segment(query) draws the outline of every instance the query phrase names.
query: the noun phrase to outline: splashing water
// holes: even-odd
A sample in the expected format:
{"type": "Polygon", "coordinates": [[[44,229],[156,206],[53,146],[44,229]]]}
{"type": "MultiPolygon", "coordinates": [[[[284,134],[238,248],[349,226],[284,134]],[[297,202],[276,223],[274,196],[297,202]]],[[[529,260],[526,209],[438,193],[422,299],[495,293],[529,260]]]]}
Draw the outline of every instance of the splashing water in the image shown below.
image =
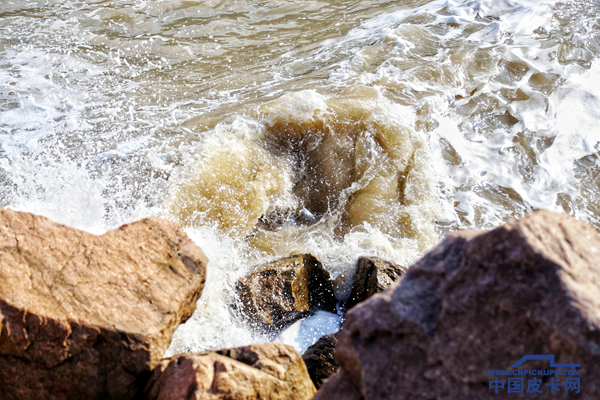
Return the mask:
{"type": "MultiPolygon", "coordinates": [[[[539,208],[562,210],[600,228],[600,136],[600,1],[369,1],[272,2],[99,0],[94,2],[17,0],[0,3],[0,188],[2,205],[43,215],[96,234],[150,214],[178,221],[210,257],[207,283],[194,316],[178,329],[168,353],[220,348],[269,340],[237,319],[228,305],[235,301],[234,283],[257,265],[289,254],[311,252],[319,258],[334,278],[338,297],[348,296],[357,257],[371,254],[409,266],[450,231],[462,228],[486,229],[539,208]]],[[[336,330],[340,316],[320,314],[292,326],[278,338],[303,350],[319,336],[336,330]]]]}

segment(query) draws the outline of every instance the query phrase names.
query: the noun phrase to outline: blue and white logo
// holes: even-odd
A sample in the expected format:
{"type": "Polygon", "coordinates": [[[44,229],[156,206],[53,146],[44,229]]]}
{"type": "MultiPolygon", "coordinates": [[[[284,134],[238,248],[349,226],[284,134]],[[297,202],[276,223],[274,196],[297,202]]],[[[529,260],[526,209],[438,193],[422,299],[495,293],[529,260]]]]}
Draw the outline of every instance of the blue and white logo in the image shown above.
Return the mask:
{"type": "Polygon", "coordinates": [[[488,370],[489,375],[495,378],[489,381],[489,388],[497,394],[501,391],[505,390],[509,393],[549,393],[554,394],[563,391],[566,393],[571,392],[576,393],[580,393],[580,364],[556,364],[554,355],[526,355],[509,368],[517,368],[528,361],[537,360],[545,360],[549,361],[549,369],[521,369],[499,370],[488,370]],[[499,379],[507,375],[507,380],[499,379]],[[543,383],[545,377],[551,377],[543,383]]]}

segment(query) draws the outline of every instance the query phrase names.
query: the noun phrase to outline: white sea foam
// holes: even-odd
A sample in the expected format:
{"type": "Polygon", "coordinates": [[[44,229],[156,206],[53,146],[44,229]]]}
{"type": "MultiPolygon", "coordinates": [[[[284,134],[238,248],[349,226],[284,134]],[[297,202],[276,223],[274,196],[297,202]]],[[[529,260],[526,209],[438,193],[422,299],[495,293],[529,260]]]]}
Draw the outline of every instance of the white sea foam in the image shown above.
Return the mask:
{"type": "MultiPolygon", "coordinates": [[[[257,265],[290,253],[311,252],[321,259],[337,284],[337,295],[347,296],[357,255],[374,255],[409,265],[448,231],[463,227],[486,229],[538,208],[562,209],[600,228],[597,181],[600,134],[600,47],[597,23],[600,8],[596,3],[517,0],[433,1],[418,5],[372,2],[349,15],[335,2],[227,2],[189,4],[178,0],[155,2],[121,0],[96,3],[1,2],[0,37],[0,189],[2,205],[39,214],[96,233],[148,215],[174,217],[168,201],[177,188],[204,171],[223,178],[215,193],[232,192],[225,200],[253,201],[254,212],[237,234],[221,229],[215,199],[185,229],[210,257],[208,280],[194,317],[178,329],[168,354],[254,343],[271,339],[252,331],[231,312],[235,281],[257,265]],[[311,226],[297,224],[290,213],[273,232],[256,235],[256,222],[266,211],[293,212],[300,202],[293,192],[303,166],[287,154],[277,154],[272,145],[277,135],[287,136],[286,146],[295,141],[285,124],[319,144],[329,131],[344,139],[349,148],[364,155],[366,176],[335,192],[340,204],[353,201],[373,182],[363,199],[350,211],[337,205],[311,226]],[[365,214],[342,227],[344,218],[361,214],[362,203],[387,215],[377,220],[365,214]],[[401,197],[392,170],[414,174],[403,183],[401,197]],[[235,187],[236,168],[247,165],[244,185],[235,187]],[[235,163],[220,171],[219,155],[235,163]],[[246,17],[231,19],[231,9],[246,17]],[[337,26],[319,18],[335,18],[337,26]],[[415,155],[412,165],[403,154],[415,155]],[[242,189],[254,195],[239,196],[242,189]]],[[[280,338],[302,350],[318,335],[335,329],[339,317],[321,314],[291,326],[280,338]]],[[[229,218],[236,224],[236,208],[229,218]]]]}
{"type": "Polygon", "coordinates": [[[317,311],[313,316],[305,318],[296,322],[281,333],[275,340],[276,341],[293,346],[296,350],[302,354],[311,346],[316,343],[319,338],[325,335],[336,333],[340,328],[342,320],[342,316],[322,311],[317,311]]]}

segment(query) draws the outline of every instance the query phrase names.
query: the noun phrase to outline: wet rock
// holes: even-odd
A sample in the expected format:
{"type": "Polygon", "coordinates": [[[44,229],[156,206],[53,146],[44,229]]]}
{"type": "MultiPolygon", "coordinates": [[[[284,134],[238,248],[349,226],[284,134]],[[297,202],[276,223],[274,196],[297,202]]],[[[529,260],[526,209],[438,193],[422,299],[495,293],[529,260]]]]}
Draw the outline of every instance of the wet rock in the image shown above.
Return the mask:
{"type": "Polygon", "coordinates": [[[334,358],[334,353],[337,342],[337,334],[330,334],[322,337],[313,345],[308,348],[302,357],[306,365],[309,374],[316,388],[320,388],[324,380],[328,378],[338,371],[338,366],[334,358]]]}
{"type": "Polygon", "coordinates": [[[298,226],[308,226],[318,222],[319,219],[310,212],[304,208],[298,210],[294,210],[289,208],[275,207],[276,208],[269,209],[260,217],[255,227],[257,229],[271,231],[277,230],[287,224],[292,224],[298,226]]]}
{"type": "Polygon", "coordinates": [[[384,290],[392,284],[400,279],[407,269],[397,264],[374,257],[360,257],[358,261],[351,293],[345,305],[345,309],[349,309],[375,294],[384,290]]]}
{"type": "Polygon", "coordinates": [[[292,219],[294,210],[290,208],[284,207],[280,207],[276,206],[269,209],[259,218],[257,223],[255,227],[255,231],[257,229],[270,231],[274,231],[279,229],[292,219]]]}
{"type": "Polygon", "coordinates": [[[242,400],[259,399],[271,400],[288,399],[307,400],[312,399],[316,391],[300,355],[293,347],[278,343],[259,344],[230,349],[189,354],[183,354],[164,360],[157,366],[146,388],[147,400],[203,399],[207,400],[232,399],[242,400]]]}
{"type": "Polygon", "coordinates": [[[307,315],[317,310],[321,310],[336,313],[336,300],[329,274],[315,257],[308,254],[285,258],[266,265],[255,272],[239,280],[236,285],[236,289],[241,305],[240,310],[257,328],[272,331],[282,328],[307,315]]]}
{"type": "Polygon", "coordinates": [[[566,215],[541,211],[488,232],[465,231],[452,234],[410,269],[399,283],[348,311],[336,350],[336,358],[342,372],[324,383],[315,399],[351,399],[353,395],[341,395],[338,388],[351,386],[367,400],[382,399],[506,399],[516,395],[508,393],[508,376],[490,376],[489,370],[527,370],[578,371],[580,375],[540,376],[520,375],[524,392],[539,378],[540,398],[567,398],[600,399],[600,291],[600,235],[589,226],[566,215]],[[580,368],[551,369],[552,355],[559,364],[578,364],[580,368]],[[517,364],[526,355],[547,355],[546,359],[517,364]],[[500,382],[497,395],[490,385],[496,377],[500,382]],[[551,393],[552,378],[560,391],[551,393]],[[580,394],[574,394],[579,383],[580,394]]]}
{"type": "Polygon", "coordinates": [[[207,260],[202,251],[174,223],[153,218],[126,225],[100,236],[94,235],[58,224],[40,216],[0,208],[0,396],[3,400],[18,399],[128,399],[134,397],[164,353],[177,326],[191,316],[203,288],[207,260]]]}
{"type": "Polygon", "coordinates": [[[318,218],[305,208],[302,208],[298,213],[298,215],[294,218],[292,220],[293,223],[300,226],[304,226],[311,225],[317,222],[318,222],[318,218]]]}

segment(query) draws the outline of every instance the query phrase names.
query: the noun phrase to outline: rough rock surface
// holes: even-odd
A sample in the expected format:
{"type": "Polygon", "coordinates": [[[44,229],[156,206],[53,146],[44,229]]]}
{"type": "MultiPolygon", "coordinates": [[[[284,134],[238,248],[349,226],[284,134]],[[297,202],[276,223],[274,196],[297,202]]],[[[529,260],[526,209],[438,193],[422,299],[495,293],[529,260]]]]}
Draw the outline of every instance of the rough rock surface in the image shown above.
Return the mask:
{"type": "Polygon", "coordinates": [[[241,303],[241,311],[258,329],[275,330],[283,327],[317,310],[336,312],[336,300],[329,274],[315,257],[309,254],[284,258],[264,266],[257,271],[239,280],[235,286],[241,303]]]}
{"type": "Polygon", "coordinates": [[[55,223],[44,217],[0,208],[0,396],[3,400],[16,399],[127,399],[133,397],[164,353],[177,326],[191,316],[203,287],[207,260],[202,251],[173,223],[158,219],[147,219],[123,226],[100,236],[94,235],[55,223]]]}
{"type": "Polygon", "coordinates": [[[339,337],[336,356],[341,371],[322,386],[315,399],[356,399],[357,392],[367,399],[471,399],[556,398],[600,399],[600,244],[600,235],[589,226],[566,215],[541,211],[483,234],[475,231],[459,232],[451,235],[410,269],[399,283],[350,310],[339,337]],[[490,376],[488,370],[527,370],[580,371],[580,376],[541,376],[539,389],[543,394],[526,394],[533,376],[523,376],[524,394],[509,394],[507,376],[490,376]],[[528,361],[516,368],[510,368],[526,355],[553,355],[560,364],[579,364],[580,368],[550,368],[550,360],[528,361]],[[573,389],[567,393],[566,378],[580,378],[580,395],[573,389]],[[504,388],[490,389],[490,383],[497,378],[504,383],[504,388]],[[558,379],[560,392],[551,393],[552,379],[558,379]],[[355,387],[344,394],[339,389],[355,387]]]}
{"type": "Polygon", "coordinates": [[[228,399],[245,400],[279,400],[284,399],[311,400],[316,391],[300,355],[293,347],[278,343],[267,343],[211,352],[181,354],[162,361],[155,370],[146,388],[147,400],[179,400],[183,399],[222,400],[228,399]]]}
{"type": "Polygon", "coordinates": [[[351,293],[345,305],[347,310],[375,294],[384,290],[392,284],[400,279],[407,269],[397,264],[374,257],[360,257],[358,261],[351,293]]]}
{"type": "Polygon", "coordinates": [[[302,357],[305,363],[310,376],[317,389],[322,385],[323,381],[338,371],[338,366],[334,358],[334,353],[337,342],[337,332],[336,334],[326,335],[322,337],[313,345],[308,348],[302,357]]]}
{"type": "MultiPolygon", "coordinates": [[[[338,399],[349,400],[364,400],[362,394],[356,387],[350,378],[345,374],[343,370],[340,370],[339,372],[333,375],[327,380],[324,383],[317,393],[313,398],[313,400],[334,400],[338,399]]],[[[421,397],[417,397],[418,400],[422,399],[421,397]]]]}

